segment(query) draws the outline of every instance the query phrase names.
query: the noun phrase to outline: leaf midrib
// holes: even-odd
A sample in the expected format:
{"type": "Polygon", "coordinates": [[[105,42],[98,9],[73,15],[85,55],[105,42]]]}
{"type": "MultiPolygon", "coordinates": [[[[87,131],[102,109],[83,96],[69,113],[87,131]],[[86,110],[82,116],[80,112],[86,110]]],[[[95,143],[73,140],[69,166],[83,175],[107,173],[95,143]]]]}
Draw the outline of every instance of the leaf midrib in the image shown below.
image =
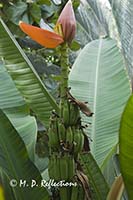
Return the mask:
{"type": "Polygon", "coordinates": [[[95,146],[96,142],[95,144],[96,133],[95,129],[96,115],[97,100],[98,86],[98,79],[100,64],[101,53],[102,47],[102,39],[100,39],[98,51],[97,58],[96,68],[95,83],[94,98],[94,103],[93,110],[94,114],[92,122],[92,140],[93,142],[91,150],[92,150],[93,155],[95,155],[95,150],[96,150],[95,146]]]}

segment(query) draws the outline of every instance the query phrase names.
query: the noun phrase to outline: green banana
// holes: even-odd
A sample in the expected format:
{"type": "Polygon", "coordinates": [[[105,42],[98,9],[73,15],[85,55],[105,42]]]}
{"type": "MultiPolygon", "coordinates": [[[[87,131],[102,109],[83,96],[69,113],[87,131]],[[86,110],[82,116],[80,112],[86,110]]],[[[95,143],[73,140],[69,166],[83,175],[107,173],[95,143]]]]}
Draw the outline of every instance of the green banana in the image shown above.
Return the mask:
{"type": "Polygon", "coordinates": [[[52,158],[50,157],[48,165],[48,169],[49,177],[52,178],[53,178],[53,165],[52,158]]]}
{"type": "Polygon", "coordinates": [[[76,155],[80,152],[78,152],[80,141],[80,135],[78,130],[77,129],[76,130],[74,126],[73,129],[73,133],[74,141],[73,140],[74,147],[74,154],[76,155]]]}
{"type": "MultiPolygon", "coordinates": [[[[72,189],[71,196],[71,200],[77,200],[78,198],[78,184],[77,186],[73,186],[72,189]]],[[[79,199],[82,200],[84,199],[79,199]]]]}
{"type": "Polygon", "coordinates": [[[68,169],[69,171],[68,166],[67,160],[68,154],[67,153],[62,156],[60,156],[59,160],[60,158],[60,176],[61,180],[63,180],[67,181],[68,179],[68,169]]]}
{"type": "Polygon", "coordinates": [[[55,175],[54,176],[56,181],[59,181],[61,179],[60,172],[60,158],[57,154],[55,162],[55,175]]]}
{"type": "Polygon", "coordinates": [[[74,133],[73,131],[74,137],[74,153],[77,154],[82,150],[84,143],[84,136],[81,130],[77,129],[75,129],[74,133]]]}
{"type": "Polygon", "coordinates": [[[79,132],[80,136],[80,142],[78,150],[80,153],[82,151],[84,144],[84,136],[82,130],[80,128],[79,132]]]}
{"type": "Polygon", "coordinates": [[[66,131],[65,127],[63,123],[59,121],[58,124],[58,133],[60,142],[64,141],[62,142],[64,142],[66,138],[66,131]]]}
{"type": "Polygon", "coordinates": [[[58,134],[58,121],[57,117],[55,117],[51,119],[50,127],[52,128],[54,133],[58,134]]]}
{"type": "Polygon", "coordinates": [[[75,174],[75,162],[73,156],[69,155],[68,156],[67,160],[68,164],[68,170],[69,168],[68,173],[68,180],[71,181],[75,174]]]}
{"type": "MultiPolygon", "coordinates": [[[[69,193],[69,188],[67,187],[61,187],[59,188],[60,200],[70,200],[69,195],[68,191],[69,193]]],[[[75,198],[75,200],[76,200],[76,199],[75,198]]]]}
{"type": "Polygon", "coordinates": [[[74,146],[73,145],[73,138],[74,140],[73,136],[73,132],[71,127],[69,126],[66,131],[66,142],[69,146],[70,147],[74,146]]]}
{"type": "Polygon", "coordinates": [[[76,104],[70,103],[70,125],[72,125],[72,126],[77,124],[77,122],[80,116],[80,114],[78,106],[76,104]]]}
{"type": "Polygon", "coordinates": [[[49,174],[49,176],[51,179],[55,179],[55,174],[56,170],[55,165],[55,155],[52,154],[49,160],[48,170],[49,174]]]}
{"type": "Polygon", "coordinates": [[[65,126],[67,127],[69,124],[70,117],[69,114],[69,102],[67,100],[64,102],[63,113],[63,121],[65,126]]]}
{"type": "Polygon", "coordinates": [[[57,180],[57,157],[55,153],[53,153],[53,172],[54,178],[53,176],[54,180],[57,180]]]}
{"type": "Polygon", "coordinates": [[[85,196],[85,192],[81,184],[80,186],[79,184],[78,189],[78,196],[77,200],[84,200],[85,196]]]}
{"type": "Polygon", "coordinates": [[[59,146],[59,139],[57,133],[54,132],[52,128],[49,128],[48,131],[49,143],[48,141],[49,147],[54,148],[58,148],[59,146]]]}

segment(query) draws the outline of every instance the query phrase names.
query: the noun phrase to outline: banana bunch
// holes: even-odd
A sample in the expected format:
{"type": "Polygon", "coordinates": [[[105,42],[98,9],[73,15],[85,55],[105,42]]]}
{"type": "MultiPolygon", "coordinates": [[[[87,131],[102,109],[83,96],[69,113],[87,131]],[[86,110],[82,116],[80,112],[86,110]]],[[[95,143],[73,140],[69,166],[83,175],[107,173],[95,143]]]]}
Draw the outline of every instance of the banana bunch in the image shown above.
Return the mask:
{"type": "Polygon", "coordinates": [[[82,149],[84,144],[84,137],[82,129],[76,128],[74,126],[70,126],[66,128],[62,122],[58,120],[55,121],[54,120],[48,130],[49,142],[49,147],[54,150],[60,149],[59,148],[61,142],[67,143],[66,144],[67,146],[71,151],[72,147],[74,150],[74,154],[78,154],[82,149]]]}
{"type": "Polygon", "coordinates": [[[67,153],[63,154],[65,155],[61,155],[54,153],[52,153],[51,157],[50,157],[48,169],[49,175],[50,178],[55,180],[56,181],[64,180],[66,181],[70,181],[73,177],[75,174],[75,162],[73,157],[67,153]]]}
{"type": "Polygon", "coordinates": [[[73,153],[77,155],[78,153],[82,151],[84,143],[84,137],[82,129],[75,128],[73,125],[73,127],[69,126],[66,130],[66,143],[70,150],[73,148],[73,153]]]}
{"type": "Polygon", "coordinates": [[[79,118],[80,118],[80,114],[78,106],[75,104],[73,104],[73,103],[66,100],[64,104],[63,111],[63,117],[62,115],[64,123],[66,127],[68,126],[72,126],[76,125],[79,118]]]}

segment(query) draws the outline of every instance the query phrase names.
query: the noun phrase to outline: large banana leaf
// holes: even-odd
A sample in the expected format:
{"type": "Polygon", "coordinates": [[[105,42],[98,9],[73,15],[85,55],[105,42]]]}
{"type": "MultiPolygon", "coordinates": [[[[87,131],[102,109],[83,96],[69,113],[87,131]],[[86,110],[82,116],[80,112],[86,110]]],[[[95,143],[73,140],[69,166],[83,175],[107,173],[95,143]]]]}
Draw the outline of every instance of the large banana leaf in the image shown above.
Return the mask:
{"type": "Polygon", "coordinates": [[[112,8],[117,25],[117,26],[119,33],[121,41],[122,47],[124,54],[126,61],[127,59],[128,65],[129,73],[132,78],[133,72],[133,36],[133,4],[132,0],[118,0],[120,1],[109,0],[110,3],[112,8]]]}
{"type": "Polygon", "coordinates": [[[76,13],[77,25],[77,38],[80,42],[82,47],[83,46],[85,45],[89,42],[95,39],[98,39],[100,34],[106,35],[107,33],[103,25],[104,24],[101,24],[100,20],[97,15],[98,12],[96,13],[91,5],[87,1],[83,1],[80,5],[76,13]]]}
{"type": "Polygon", "coordinates": [[[114,22],[113,15],[110,10],[110,5],[108,1],[108,0],[106,2],[106,4],[98,0],[81,0],[81,3],[76,12],[77,26],[77,38],[80,42],[82,47],[83,46],[87,44],[87,43],[91,41],[99,38],[99,36],[104,35],[110,35],[114,38],[117,34],[114,22]]]}
{"type": "Polygon", "coordinates": [[[24,143],[19,135],[11,124],[10,122],[3,112],[0,109],[0,165],[5,174],[8,176],[9,182],[13,179],[17,181],[17,186],[12,188],[15,196],[14,200],[24,200],[28,199],[37,200],[48,200],[49,198],[48,192],[47,192],[46,188],[42,187],[39,187],[41,182],[41,178],[40,174],[38,170],[35,166],[30,160],[27,153],[24,143]],[[32,180],[33,180],[37,181],[38,187],[31,187],[32,180]],[[20,180],[24,181],[25,179],[26,181],[26,186],[22,185],[20,187],[20,180]]]}
{"type": "Polygon", "coordinates": [[[102,27],[102,29],[99,29],[99,35],[102,35],[100,34],[105,32],[108,36],[109,36],[114,39],[118,40],[118,45],[119,43],[119,37],[118,32],[115,21],[113,14],[111,10],[110,4],[108,0],[103,0],[105,1],[99,0],[84,0],[88,2],[91,8],[95,14],[100,23],[102,27]],[[101,30],[105,30],[104,32],[101,30]]]}
{"type": "Polygon", "coordinates": [[[37,127],[35,118],[31,116],[28,108],[26,105],[24,100],[17,89],[16,89],[15,85],[13,81],[2,64],[1,62],[0,65],[0,109],[2,109],[20,135],[25,143],[29,154],[31,159],[35,158],[34,157],[35,148],[37,133],[37,127]]]}
{"type": "MultiPolygon", "coordinates": [[[[118,135],[120,119],[124,106],[130,94],[130,87],[127,75],[125,70],[125,66],[122,55],[116,45],[115,41],[109,38],[103,39],[101,38],[90,43],[83,49],[73,65],[72,70],[70,74],[69,79],[72,94],[77,98],[83,101],[88,101],[91,109],[94,114],[92,118],[92,125],[90,126],[88,136],[89,134],[92,140],[91,145],[91,150],[99,165],[103,165],[109,159],[114,148],[118,141],[118,135]]],[[[88,124],[91,120],[83,115],[83,121],[88,124]]]]}
{"type": "Polygon", "coordinates": [[[4,59],[4,63],[16,86],[19,89],[25,100],[30,107],[36,114],[41,121],[46,125],[44,126],[48,126],[49,122],[49,118],[51,110],[54,109],[58,112],[58,107],[56,103],[43,84],[41,80],[34,69],[31,63],[20,47],[7,27],[2,20],[1,18],[0,20],[0,56],[4,59]]]}
{"type": "Polygon", "coordinates": [[[120,150],[120,155],[119,153],[121,171],[123,176],[124,181],[127,191],[129,199],[130,200],[132,200],[133,198],[133,94],[129,99],[122,116],[120,130],[119,138],[120,150]]]}
{"type": "Polygon", "coordinates": [[[92,199],[95,200],[106,200],[107,195],[109,191],[109,188],[107,183],[98,166],[96,162],[91,154],[92,153],[82,153],[80,156],[80,160],[84,171],[87,176],[92,189],[91,191],[92,199]]]}

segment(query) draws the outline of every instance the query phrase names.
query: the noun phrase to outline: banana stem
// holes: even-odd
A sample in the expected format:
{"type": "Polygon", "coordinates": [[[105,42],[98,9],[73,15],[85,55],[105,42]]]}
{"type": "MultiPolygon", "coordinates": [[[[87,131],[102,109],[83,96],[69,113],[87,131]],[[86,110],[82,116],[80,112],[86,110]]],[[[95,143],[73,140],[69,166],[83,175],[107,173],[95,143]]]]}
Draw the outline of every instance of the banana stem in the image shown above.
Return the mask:
{"type": "Polygon", "coordinates": [[[66,101],[67,94],[68,88],[68,82],[69,66],[68,50],[68,46],[67,43],[63,43],[65,44],[62,44],[61,49],[61,75],[60,90],[60,106],[61,112],[62,114],[62,110],[64,105],[64,101],[66,101]]]}

